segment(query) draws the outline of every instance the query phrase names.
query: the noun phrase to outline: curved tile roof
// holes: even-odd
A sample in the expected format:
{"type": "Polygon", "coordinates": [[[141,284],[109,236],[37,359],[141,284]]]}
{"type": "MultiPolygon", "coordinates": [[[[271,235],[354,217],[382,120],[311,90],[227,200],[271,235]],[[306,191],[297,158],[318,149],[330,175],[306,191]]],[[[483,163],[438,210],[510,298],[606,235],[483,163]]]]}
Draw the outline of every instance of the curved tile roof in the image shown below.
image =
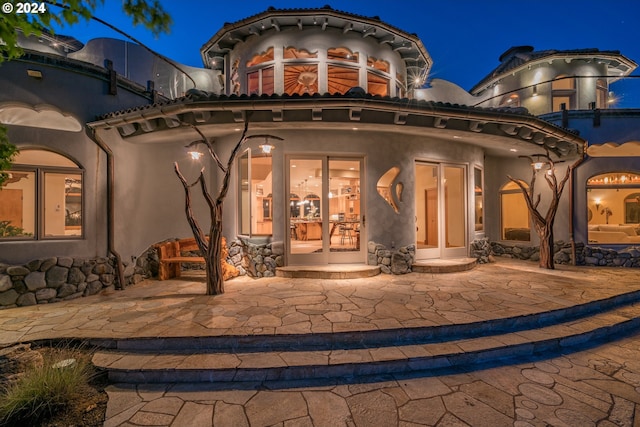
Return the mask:
{"type": "Polygon", "coordinates": [[[493,70],[469,91],[473,93],[480,91],[491,82],[528,64],[545,59],[550,59],[555,57],[562,58],[574,58],[578,57],[595,58],[601,58],[609,60],[611,68],[618,68],[626,75],[631,73],[638,66],[635,62],[627,58],[617,50],[608,50],[604,51],[596,48],[591,48],[567,50],[554,50],[556,49],[535,51],[532,46],[515,46],[507,50],[499,57],[500,65],[493,70]]]}
{"type": "Polygon", "coordinates": [[[278,9],[271,7],[262,12],[232,23],[225,23],[222,28],[203,45],[200,49],[204,65],[208,66],[207,56],[213,57],[223,55],[234,47],[237,42],[250,36],[274,28],[278,31],[283,27],[292,27],[317,26],[322,28],[329,27],[339,28],[345,31],[359,31],[380,41],[413,53],[402,57],[409,62],[419,61],[425,69],[429,70],[433,61],[416,33],[408,33],[401,29],[384,22],[377,16],[369,17],[333,9],[329,5],[319,8],[306,8],[278,9]]]}

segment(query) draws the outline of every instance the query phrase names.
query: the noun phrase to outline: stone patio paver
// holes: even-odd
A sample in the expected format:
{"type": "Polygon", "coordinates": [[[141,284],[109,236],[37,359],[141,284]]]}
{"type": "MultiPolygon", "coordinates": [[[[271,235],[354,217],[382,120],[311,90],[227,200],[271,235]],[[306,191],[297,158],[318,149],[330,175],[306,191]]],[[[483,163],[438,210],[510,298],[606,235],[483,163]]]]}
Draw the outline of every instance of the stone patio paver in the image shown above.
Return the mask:
{"type": "MultiPolygon", "coordinates": [[[[482,265],[470,271],[439,275],[414,273],[402,276],[379,276],[350,280],[267,278],[259,280],[239,278],[226,282],[226,294],[213,297],[204,295],[204,283],[196,278],[161,282],[148,280],[120,292],[43,305],[0,310],[0,345],[51,338],[210,337],[232,335],[346,332],[431,326],[525,315],[602,300],[640,289],[637,269],[598,269],[562,266],[552,271],[540,270],[535,264],[501,260],[496,264],[482,265]]],[[[105,426],[135,425],[208,426],[226,425],[397,426],[421,425],[446,426],[539,426],[552,425],[587,426],[640,426],[640,333],[574,353],[501,366],[479,366],[468,372],[456,370],[348,379],[264,382],[246,376],[243,383],[148,384],[113,384],[107,389],[110,397],[105,426]]],[[[201,362],[187,356],[174,355],[135,359],[140,365],[151,366],[168,356],[187,366],[201,362]]],[[[500,338],[514,344],[536,335],[535,331],[520,331],[500,338]]],[[[283,356],[285,364],[293,365],[318,356],[304,353],[283,356]]],[[[394,348],[372,350],[365,358],[383,360],[393,355],[394,348]]],[[[240,362],[231,354],[210,363],[231,368],[240,362]]],[[[437,345],[442,350],[474,350],[463,342],[437,345]]],[[[424,354],[423,346],[405,346],[402,351],[413,358],[424,354]]],[[[578,332],[593,323],[589,318],[575,321],[569,326],[578,332]]],[[[334,363],[347,357],[337,350],[326,353],[334,363]]],[[[628,313],[635,314],[638,308],[629,306],[628,313]]]]}

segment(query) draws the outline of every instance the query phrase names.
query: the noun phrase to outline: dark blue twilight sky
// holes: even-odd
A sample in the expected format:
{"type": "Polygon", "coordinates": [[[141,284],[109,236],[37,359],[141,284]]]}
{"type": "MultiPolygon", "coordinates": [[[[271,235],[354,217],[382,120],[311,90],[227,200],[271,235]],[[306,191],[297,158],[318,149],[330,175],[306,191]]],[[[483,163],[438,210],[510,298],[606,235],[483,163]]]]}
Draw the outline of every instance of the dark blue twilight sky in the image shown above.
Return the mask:
{"type": "MultiPolygon", "coordinates": [[[[537,50],[595,48],[603,50],[617,50],[640,65],[640,0],[407,0],[403,1],[379,0],[265,0],[160,0],[174,20],[171,33],[154,39],[143,27],[132,27],[131,21],[123,15],[120,0],[105,0],[105,5],[96,11],[95,15],[130,33],[154,50],[181,63],[201,67],[200,47],[227,22],[234,22],[266,10],[270,5],[279,8],[298,8],[321,7],[327,4],[336,9],[366,16],[379,16],[382,20],[407,32],[418,34],[434,61],[430,77],[447,79],[468,90],[498,65],[498,57],[511,46],[531,45],[537,50]]],[[[82,24],[58,29],[58,33],[73,36],[83,43],[94,37],[123,37],[98,23],[82,24]]],[[[624,105],[640,108],[640,95],[628,95],[624,105]]],[[[624,85],[640,90],[640,78],[624,85]]],[[[640,69],[632,74],[640,76],[640,69]]]]}

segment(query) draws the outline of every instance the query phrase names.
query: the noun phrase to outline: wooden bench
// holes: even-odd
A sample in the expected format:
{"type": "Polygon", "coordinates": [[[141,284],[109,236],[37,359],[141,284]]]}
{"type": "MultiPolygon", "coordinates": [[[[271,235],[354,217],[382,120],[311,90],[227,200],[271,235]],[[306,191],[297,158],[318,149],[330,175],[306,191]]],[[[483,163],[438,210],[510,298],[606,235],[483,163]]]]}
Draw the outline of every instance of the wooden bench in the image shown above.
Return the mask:
{"type": "MultiPolygon", "coordinates": [[[[205,263],[205,258],[201,256],[184,256],[183,252],[199,251],[199,248],[194,238],[186,238],[173,241],[167,241],[154,245],[157,251],[159,262],[158,280],[165,280],[181,276],[181,267],[183,263],[205,263]]],[[[226,262],[227,253],[226,240],[223,236],[222,241],[222,260],[225,279],[239,275],[236,268],[226,262]]]]}
{"type": "Polygon", "coordinates": [[[159,267],[158,276],[159,280],[165,280],[176,277],[180,277],[182,263],[205,263],[204,257],[198,256],[182,256],[183,252],[197,251],[199,248],[194,237],[172,241],[163,242],[155,245],[159,260],[159,267]]]}

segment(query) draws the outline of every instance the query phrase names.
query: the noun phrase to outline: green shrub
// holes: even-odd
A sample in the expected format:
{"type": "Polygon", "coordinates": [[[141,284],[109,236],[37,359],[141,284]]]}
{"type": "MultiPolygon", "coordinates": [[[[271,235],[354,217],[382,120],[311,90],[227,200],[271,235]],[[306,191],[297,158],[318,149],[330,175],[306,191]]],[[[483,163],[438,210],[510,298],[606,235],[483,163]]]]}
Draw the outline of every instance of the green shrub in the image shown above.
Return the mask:
{"type": "Polygon", "coordinates": [[[10,221],[0,220],[0,237],[8,237],[29,236],[33,234],[25,232],[22,228],[10,225],[10,221]]]}
{"type": "Polygon", "coordinates": [[[9,386],[0,393],[0,425],[34,425],[70,405],[77,393],[91,380],[93,373],[93,368],[87,356],[71,349],[67,349],[59,354],[55,359],[45,360],[42,367],[30,367],[19,380],[9,386]],[[64,361],[75,360],[67,366],[55,366],[64,361]]]}

